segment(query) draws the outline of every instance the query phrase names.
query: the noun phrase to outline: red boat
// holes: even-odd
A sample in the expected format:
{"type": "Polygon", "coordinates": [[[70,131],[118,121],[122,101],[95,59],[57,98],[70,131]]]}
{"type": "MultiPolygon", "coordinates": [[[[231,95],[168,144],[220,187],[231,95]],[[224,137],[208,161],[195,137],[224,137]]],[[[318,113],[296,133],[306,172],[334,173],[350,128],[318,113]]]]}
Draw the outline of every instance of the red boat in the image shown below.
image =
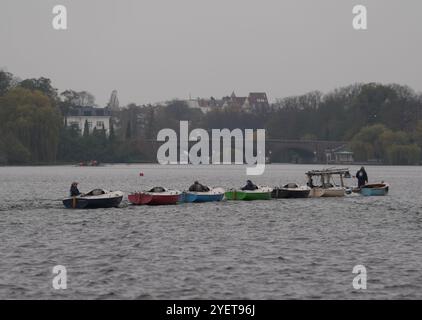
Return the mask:
{"type": "Polygon", "coordinates": [[[129,202],[135,205],[173,205],[178,203],[180,198],[181,192],[176,190],[170,190],[160,187],[156,187],[148,191],[136,192],[128,195],[129,202]]]}

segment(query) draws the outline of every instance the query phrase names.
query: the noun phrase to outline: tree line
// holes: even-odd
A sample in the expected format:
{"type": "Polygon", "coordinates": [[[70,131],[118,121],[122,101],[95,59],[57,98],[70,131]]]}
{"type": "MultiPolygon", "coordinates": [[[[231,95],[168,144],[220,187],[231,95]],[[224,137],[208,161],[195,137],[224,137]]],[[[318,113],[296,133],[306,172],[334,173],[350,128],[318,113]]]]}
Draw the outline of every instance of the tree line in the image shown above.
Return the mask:
{"type": "MultiPolygon", "coordinates": [[[[422,96],[409,87],[396,84],[387,85],[375,83],[356,84],[336,89],[325,94],[317,91],[302,95],[278,99],[266,109],[246,111],[235,108],[216,108],[205,114],[199,109],[190,109],[184,101],[174,100],[165,105],[143,105],[129,104],[113,114],[109,135],[102,129],[95,129],[91,132],[85,128],[68,127],[63,117],[73,107],[95,105],[95,98],[90,92],[69,90],[60,93],[52,84],[50,79],[44,78],[20,80],[11,73],[0,71],[0,164],[32,164],[73,163],[90,160],[102,162],[154,162],[158,146],[156,141],[157,133],[165,127],[178,131],[180,120],[187,120],[191,129],[202,128],[207,130],[229,128],[252,129],[265,128],[269,139],[327,140],[346,141],[357,161],[374,161],[387,164],[420,164],[422,159],[422,96]]],[[[289,161],[289,157],[278,156],[272,161],[289,161]]],[[[296,157],[295,150],[284,150],[283,153],[296,157]]]]}

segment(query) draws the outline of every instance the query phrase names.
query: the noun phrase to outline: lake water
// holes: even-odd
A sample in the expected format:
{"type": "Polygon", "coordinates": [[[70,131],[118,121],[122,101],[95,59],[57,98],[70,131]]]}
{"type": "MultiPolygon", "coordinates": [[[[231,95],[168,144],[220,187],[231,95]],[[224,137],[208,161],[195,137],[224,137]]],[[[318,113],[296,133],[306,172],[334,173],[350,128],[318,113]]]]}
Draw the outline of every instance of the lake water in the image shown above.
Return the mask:
{"type": "MultiPolygon", "coordinates": [[[[384,180],[390,183],[391,191],[387,197],[370,197],[352,196],[343,198],[293,199],[247,202],[229,202],[153,207],[128,205],[126,196],[120,208],[89,210],[66,210],[59,199],[67,196],[71,181],[78,181],[81,192],[97,187],[128,192],[158,185],[183,190],[196,180],[209,185],[229,188],[243,185],[247,178],[244,166],[205,166],[114,165],[94,168],[65,166],[49,167],[0,167],[0,299],[118,299],[323,299],[422,299],[422,201],[421,197],[422,169],[418,167],[367,167],[370,180],[374,182],[384,180]],[[367,290],[355,290],[352,285],[354,265],[364,265],[367,270],[367,290]],[[54,290],[52,267],[63,264],[67,270],[67,290],[54,290]]],[[[273,186],[293,182],[305,183],[304,171],[322,166],[288,165],[268,165],[264,175],[253,179],[256,184],[273,186]]],[[[359,167],[353,166],[350,171],[354,174],[359,167]]]]}

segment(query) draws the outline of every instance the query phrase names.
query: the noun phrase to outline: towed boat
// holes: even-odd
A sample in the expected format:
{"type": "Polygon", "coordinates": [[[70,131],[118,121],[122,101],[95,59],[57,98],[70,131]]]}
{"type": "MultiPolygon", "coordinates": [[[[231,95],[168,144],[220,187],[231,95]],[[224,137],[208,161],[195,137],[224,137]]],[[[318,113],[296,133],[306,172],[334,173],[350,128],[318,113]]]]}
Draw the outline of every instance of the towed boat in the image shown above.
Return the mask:
{"type": "Polygon", "coordinates": [[[123,192],[119,191],[110,191],[102,189],[95,189],[85,194],[82,194],[78,196],[65,198],[62,202],[66,208],[79,209],[105,208],[118,207],[121,202],[123,198],[123,192]]]}
{"type": "Polygon", "coordinates": [[[290,183],[288,184],[287,184],[282,187],[278,187],[274,188],[271,194],[272,199],[273,198],[308,198],[311,190],[312,189],[306,186],[300,186],[295,183],[290,183]]]}
{"type": "Polygon", "coordinates": [[[225,193],[224,189],[220,188],[211,188],[210,190],[205,192],[201,192],[185,191],[181,196],[181,202],[192,203],[212,202],[219,201],[223,200],[225,193]]]}
{"type": "Polygon", "coordinates": [[[241,200],[245,201],[260,200],[270,200],[271,196],[272,188],[266,187],[258,187],[258,189],[254,190],[231,190],[227,192],[225,192],[225,196],[227,200],[241,200]]]}
{"type": "Polygon", "coordinates": [[[376,184],[367,184],[361,187],[360,189],[360,193],[364,196],[384,196],[388,194],[389,190],[389,184],[385,183],[378,183],[376,184]]]}
{"type": "Polygon", "coordinates": [[[173,205],[178,203],[180,198],[181,192],[177,190],[170,190],[165,188],[159,187],[155,187],[148,191],[137,192],[131,193],[128,197],[129,202],[135,205],[173,205]]]}

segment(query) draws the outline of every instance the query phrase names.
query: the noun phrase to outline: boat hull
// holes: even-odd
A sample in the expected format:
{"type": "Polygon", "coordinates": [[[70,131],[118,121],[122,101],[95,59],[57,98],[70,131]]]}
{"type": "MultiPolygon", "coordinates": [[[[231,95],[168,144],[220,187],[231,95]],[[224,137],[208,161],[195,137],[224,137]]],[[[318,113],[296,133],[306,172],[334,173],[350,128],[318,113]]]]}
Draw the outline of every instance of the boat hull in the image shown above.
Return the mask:
{"type": "Polygon", "coordinates": [[[389,190],[389,185],[385,184],[373,184],[371,185],[367,185],[363,186],[360,190],[360,193],[364,196],[385,196],[388,194],[389,190]]]}
{"type": "Polygon", "coordinates": [[[205,192],[184,192],[181,197],[181,202],[192,203],[216,202],[223,200],[225,194],[223,189],[212,189],[211,191],[205,192]]]}
{"type": "Polygon", "coordinates": [[[271,198],[271,191],[273,190],[257,191],[244,191],[232,190],[234,191],[229,191],[225,193],[225,196],[227,200],[241,200],[245,201],[262,200],[270,200],[271,198]]]}
{"type": "Polygon", "coordinates": [[[344,197],[345,195],[345,189],[343,188],[335,188],[331,189],[325,189],[323,194],[322,197],[344,197]]]}
{"type": "Polygon", "coordinates": [[[345,195],[345,189],[343,188],[320,188],[316,187],[311,189],[310,194],[309,196],[314,198],[325,197],[344,197],[345,195]]]}
{"type": "Polygon", "coordinates": [[[93,199],[77,197],[69,198],[63,200],[63,204],[66,208],[73,209],[88,209],[107,208],[118,207],[122,200],[124,196],[118,196],[116,197],[105,198],[99,199],[93,199]]]}
{"type": "Polygon", "coordinates": [[[142,193],[134,193],[129,195],[128,198],[129,202],[135,205],[174,205],[178,203],[179,201],[180,195],[179,193],[173,194],[148,193],[144,193],[140,192],[142,193]]]}
{"type": "Polygon", "coordinates": [[[273,198],[308,198],[311,190],[310,189],[306,190],[298,190],[282,188],[276,188],[272,191],[271,196],[273,198]]]}

